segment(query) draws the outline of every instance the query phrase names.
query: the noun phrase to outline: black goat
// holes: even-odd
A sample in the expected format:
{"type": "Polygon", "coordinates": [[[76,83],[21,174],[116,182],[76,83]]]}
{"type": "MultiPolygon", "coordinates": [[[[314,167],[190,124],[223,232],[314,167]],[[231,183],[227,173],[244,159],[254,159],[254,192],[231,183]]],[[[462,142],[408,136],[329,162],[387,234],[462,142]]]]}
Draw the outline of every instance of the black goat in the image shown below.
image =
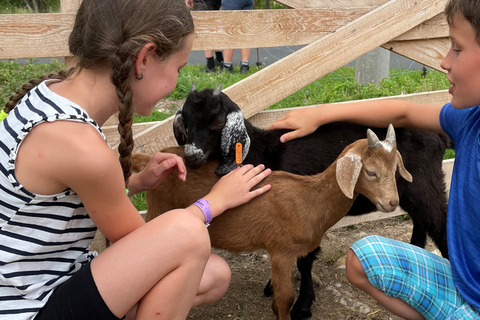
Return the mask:
{"type": "MultiPolygon", "coordinates": [[[[320,127],[311,135],[285,143],[280,142],[279,137],[289,130],[264,130],[254,126],[244,118],[240,108],[226,95],[222,93],[220,84],[216,89],[206,89],[199,92],[193,87],[184,104],[176,113],[174,123],[174,134],[179,145],[185,145],[185,164],[192,169],[198,168],[209,158],[219,159],[219,164],[215,172],[222,176],[236,167],[238,162],[249,163],[257,165],[262,163],[273,170],[281,170],[302,175],[313,175],[324,171],[338,156],[347,145],[363,137],[367,127],[348,123],[332,123],[320,127]],[[240,152],[238,148],[239,143],[243,146],[240,152]]],[[[432,238],[444,257],[448,258],[446,232],[447,200],[442,165],[443,157],[448,141],[447,136],[406,128],[396,128],[397,149],[404,157],[405,168],[413,175],[413,184],[397,178],[400,206],[411,216],[413,223],[412,244],[422,247],[426,246],[427,234],[432,238]]],[[[303,319],[311,316],[311,304],[315,298],[312,283],[311,270],[318,248],[296,262],[301,275],[300,294],[291,312],[292,319],[303,319]]],[[[348,215],[359,215],[374,211],[376,207],[361,194],[355,201],[348,215]]],[[[383,140],[387,130],[382,128],[371,128],[383,140]]],[[[265,295],[271,295],[269,283],[265,289],[265,295]]]]}

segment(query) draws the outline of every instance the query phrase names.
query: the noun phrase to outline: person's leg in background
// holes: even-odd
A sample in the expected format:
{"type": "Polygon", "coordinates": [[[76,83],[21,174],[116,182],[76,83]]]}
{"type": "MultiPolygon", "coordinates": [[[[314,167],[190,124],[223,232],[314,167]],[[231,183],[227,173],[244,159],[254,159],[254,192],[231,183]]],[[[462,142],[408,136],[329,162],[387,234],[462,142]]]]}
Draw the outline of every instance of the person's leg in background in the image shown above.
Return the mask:
{"type": "MultiPolygon", "coordinates": [[[[254,6],[254,0],[222,0],[222,6],[221,10],[252,10],[254,6]]],[[[242,48],[241,51],[241,60],[240,73],[247,73],[249,70],[249,64],[250,48],[242,48]]],[[[224,70],[229,72],[233,72],[233,61],[234,49],[224,49],[224,70]]]]}
{"type": "MultiPolygon", "coordinates": [[[[205,68],[201,70],[204,72],[216,72],[218,66],[221,70],[223,67],[223,55],[222,50],[205,50],[206,64],[205,68]]],[[[221,4],[221,0],[193,0],[193,7],[195,11],[218,10],[220,10],[221,4]]]]}

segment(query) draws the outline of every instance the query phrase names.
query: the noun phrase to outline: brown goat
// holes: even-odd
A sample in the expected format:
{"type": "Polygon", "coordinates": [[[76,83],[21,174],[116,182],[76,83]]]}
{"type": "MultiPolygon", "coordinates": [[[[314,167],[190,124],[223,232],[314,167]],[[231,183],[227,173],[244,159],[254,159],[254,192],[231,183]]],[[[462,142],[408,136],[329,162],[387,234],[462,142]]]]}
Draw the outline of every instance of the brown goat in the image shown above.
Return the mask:
{"type": "MultiPolygon", "coordinates": [[[[391,125],[385,141],[380,141],[372,130],[367,131],[368,139],[358,140],[346,147],[337,160],[322,173],[311,176],[302,176],[280,171],[275,171],[259,185],[272,184],[272,190],[239,207],[228,210],[213,220],[209,227],[211,243],[213,247],[235,252],[249,252],[259,249],[266,249],[270,257],[271,265],[271,282],[274,293],[272,308],[278,319],[290,319],[289,312],[294,300],[294,292],[291,280],[292,266],[298,258],[306,255],[318,246],[325,232],[345,215],[351,207],[356,196],[360,193],[364,195],[377,206],[378,210],[388,212],[394,211],[399,203],[395,177],[397,167],[403,178],[411,182],[413,178],[404,167],[400,153],[396,149],[395,134],[391,125]]],[[[209,161],[197,170],[189,170],[186,183],[181,181],[173,174],[163,184],[154,190],[147,192],[147,221],[171,209],[188,206],[209,192],[212,187],[219,178],[214,172],[218,164],[216,161],[209,161]]],[[[149,160],[149,156],[133,155],[132,160],[133,169],[137,171],[141,170],[149,160]]],[[[183,155],[183,147],[174,147],[162,151],[183,155]]]]}

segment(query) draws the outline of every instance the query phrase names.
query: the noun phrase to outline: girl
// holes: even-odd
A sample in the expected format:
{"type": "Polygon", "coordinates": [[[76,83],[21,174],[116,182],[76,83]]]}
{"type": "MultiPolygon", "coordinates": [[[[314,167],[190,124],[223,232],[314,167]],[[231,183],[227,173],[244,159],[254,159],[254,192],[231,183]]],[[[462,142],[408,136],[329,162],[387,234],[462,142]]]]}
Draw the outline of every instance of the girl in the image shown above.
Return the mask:
{"type": "Polygon", "coordinates": [[[171,172],[178,170],[179,179],[186,180],[186,171],[182,161],[177,155],[157,153],[143,171],[130,177],[130,156],[133,146],[131,127],[133,111],[144,116],[150,114],[157,101],[174,90],[180,68],[185,65],[192,46],[194,28],[192,18],[184,2],[176,0],[84,0],[79,9],[69,41],[70,52],[77,58],[78,65],[75,70],[33,80],[13,96],[4,109],[9,114],[0,124],[0,319],[118,319],[126,316],[138,319],[185,319],[191,307],[216,301],[226,293],[230,279],[230,269],[224,260],[210,252],[209,236],[204,224],[227,209],[240,205],[267,191],[271,186],[249,191],[271,172],[263,167],[242,166],[221,179],[201,201],[185,209],[173,210],[146,224],[126,196],[154,188],[171,172]],[[100,128],[105,121],[119,110],[120,162],[107,144],[100,128]],[[97,256],[88,250],[97,228],[114,244],[97,256]]]}

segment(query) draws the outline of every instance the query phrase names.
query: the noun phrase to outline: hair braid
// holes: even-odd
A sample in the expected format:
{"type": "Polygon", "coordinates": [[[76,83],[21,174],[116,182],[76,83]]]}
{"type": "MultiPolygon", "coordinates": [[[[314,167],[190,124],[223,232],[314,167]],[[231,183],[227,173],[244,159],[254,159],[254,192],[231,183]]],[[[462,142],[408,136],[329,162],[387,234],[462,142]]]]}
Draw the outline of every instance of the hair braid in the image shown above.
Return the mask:
{"type": "Polygon", "coordinates": [[[131,154],[134,147],[134,143],[132,130],[133,118],[133,105],[132,101],[133,97],[130,84],[130,78],[134,65],[128,54],[122,54],[122,52],[130,52],[126,50],[121,49],[129,46],[125,43],[120,50],[117,56],[111,58],[112,63],[111,80],[116,88],[116,93],[120,101],[118,118],[119,122],[118,127],[118,131],[120,135],[120,143],[118,147],[119,159],[122,169],[126,186],[128,184],[128,180],[131,175],[131,154]]]}
{"type": "Polygon", "coordinates": [[[11,96],[9,100],[4,107],[4,112],[9,113],[27,93],[33,88],[42,82],[46,80],[53,79],[57,79],[64,80],[74,73],[75,69],[76,68],[72,68],[68,71],[62,70],[57,73],[54,73],[31,80],[27,83],[22,86],[20,90],[18,90],[15,94],[11,96]]]}

